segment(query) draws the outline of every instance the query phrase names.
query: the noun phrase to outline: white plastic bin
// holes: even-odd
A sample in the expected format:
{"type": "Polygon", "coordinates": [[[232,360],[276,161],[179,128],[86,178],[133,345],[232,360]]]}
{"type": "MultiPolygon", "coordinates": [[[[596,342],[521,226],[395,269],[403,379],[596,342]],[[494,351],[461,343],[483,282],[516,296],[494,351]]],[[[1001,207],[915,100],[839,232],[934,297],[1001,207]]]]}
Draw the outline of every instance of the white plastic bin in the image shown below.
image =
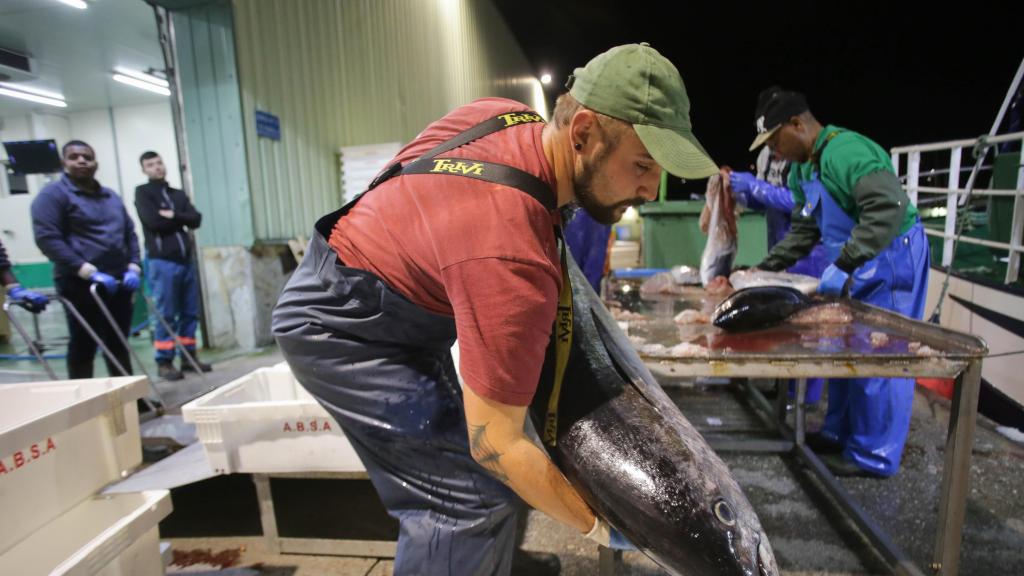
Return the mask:
{"type": "Polygon", "coordinates": [[[141,463],[141,448],[136,401],[146,393],[148,386],[145,376],[121,377],[0,385],[0,506],[4,520],[0,524],[0,554],[45,524],[97,492],[105,485],[122,477],[141,463]]]}
{"type": "Polygon", "coordinates": [[[259,369],[201,397],[183,406],[182,414],[185,421],[194,423],[212,469],[219,473],[346,472],[364,472],[365,468],[335,421],[298,383],[289,370],[277,366],[259,369]]]}
{"type": "Polygon", "coordinates": [[[0,556],[0,574],[15,576],[54,575],[81,576],[156,576],[164,574],[164,565],[161,556],[157,524],[172,511],[170,492],[164,490],[93,497],[80,503],[7,551],[0,556]]]}

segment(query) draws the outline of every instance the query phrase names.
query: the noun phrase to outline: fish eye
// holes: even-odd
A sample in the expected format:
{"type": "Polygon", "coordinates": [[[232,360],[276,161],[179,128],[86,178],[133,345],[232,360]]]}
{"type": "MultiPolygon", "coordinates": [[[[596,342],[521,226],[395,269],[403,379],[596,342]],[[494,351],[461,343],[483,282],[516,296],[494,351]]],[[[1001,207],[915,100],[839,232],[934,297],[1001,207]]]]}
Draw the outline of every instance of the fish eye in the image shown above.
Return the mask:
{"type": "Polygon", "coordinates": [[[735,523],[735,516],[728,503],[725,500],[721,499],[714,503],[713,509],[716,517],[719,521],[728,526],[733,526],[735,523]]]}

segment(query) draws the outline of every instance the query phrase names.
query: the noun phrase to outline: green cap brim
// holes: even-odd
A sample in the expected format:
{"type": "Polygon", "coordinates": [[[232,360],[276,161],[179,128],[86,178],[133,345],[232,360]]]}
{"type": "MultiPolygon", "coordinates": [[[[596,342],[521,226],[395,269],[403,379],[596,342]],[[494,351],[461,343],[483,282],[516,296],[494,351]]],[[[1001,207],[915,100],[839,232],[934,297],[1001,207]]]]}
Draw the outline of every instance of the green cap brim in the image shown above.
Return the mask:
{"type": "Polygon", "coordinates": [[[680,178],[695,179],[707,178],[719,172],[719,168],[691,133],[682,133],[666,128],[642,124],[633,124],[638,136],[652,157],[663,169],[680,178]]]}
{"type": "Polygon", "coordinates": [[[755,138],[748,151],[753,151],[761,146],[766,143],[769,138],[781,127],[781,123],[780,125],[775,127],[770,130],[758,134],[755,138]]]}

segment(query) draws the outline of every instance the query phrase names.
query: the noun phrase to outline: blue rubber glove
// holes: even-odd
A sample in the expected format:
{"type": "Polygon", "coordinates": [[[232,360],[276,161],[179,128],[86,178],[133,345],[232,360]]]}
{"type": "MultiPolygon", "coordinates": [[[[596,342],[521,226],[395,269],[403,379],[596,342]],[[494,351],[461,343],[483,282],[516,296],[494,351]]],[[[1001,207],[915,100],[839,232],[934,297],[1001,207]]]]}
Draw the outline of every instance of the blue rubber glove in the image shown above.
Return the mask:
{"type": "Polygon", "coordinates": [[[101,285],[108,294],[115,294],[118,288],[116,279],[109,275],[98,271],[93,273],[89,276],[89,280],[94,283],[101,285]]]}
{"type": "Polygon", "coordinates": [[[757,179],[753,174],[746,172],[730,172],[730,187],[736,200],[742,205],[749,208],[759,210],[770,208],[788,213],[793,210],[795,203],[788,188],[781,186],[776,186],[766,181],[757,179]]]}
{"type": "Polygon", "coordinates": [[[792,195],[787,187],[783,186],[776,186],[764,180],[756,180],[749,193],[749,201],[752,208],[757,208],[759,204],[763,208],[770,208],[787,213],[791,213],[795,205],[792,195]]]}
{"type": "Polygon", "coordinates": [[[742,172],[732,171],[729,175],[729,182],[733,195],[740,204],[747,206],[750,191],[757,179],[751,172],[742,172]]]}
{"type": "Polygon", "coordinates": [[[134,291],[140,286],[140,275],[133,270],[129,270],[123,275],[122,282],[122,287],[130,292],[134,291]]]}
{"type": "Polygon", "coordinates": [[[611,549],[616,550],[633,551],[638,549],[628,541],[623,534],[613,527],[610,529],[609,548],[611,549]]]}
{"type": "Polygon", "coordinates": [[[8,287],[8,297],[13,301],[19,301],[25,304],[26,308],[33,313],[44,311],[50,299],[47,296],[24,288],[18,284],[8,287]]]}
{"type": "Polygon", "coordinates": [[[831,264],[825,269],[816,292],[821,294],[835,296],[842,296],[843,289],[849,278],[849,274],[838,268],[835,264],[831,264]]]}

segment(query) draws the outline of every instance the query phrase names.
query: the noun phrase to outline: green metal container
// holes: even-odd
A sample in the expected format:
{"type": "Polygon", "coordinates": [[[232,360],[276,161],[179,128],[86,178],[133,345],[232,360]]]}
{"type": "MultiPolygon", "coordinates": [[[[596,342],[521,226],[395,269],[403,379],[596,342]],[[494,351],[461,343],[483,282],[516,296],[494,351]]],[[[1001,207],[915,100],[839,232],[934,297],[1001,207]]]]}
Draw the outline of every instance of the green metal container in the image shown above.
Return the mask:
{"type": "MultiPolygon", "coordinates": [[[[691,201],[661,201],[648,203],[640,208],[643,231],[642,236],[643,242],[642,247],[644,267],[667,268],[679,264],[698,267],[708,237],[699,230],[699,216],[705,204],[703,200],[691,201]]],[[[767,241],[766,222],[763,213],[745,211],[738,220],[738,236],[739,248],[735,264],[751,266],[761,262],[767,253],[767,241]]]]}

